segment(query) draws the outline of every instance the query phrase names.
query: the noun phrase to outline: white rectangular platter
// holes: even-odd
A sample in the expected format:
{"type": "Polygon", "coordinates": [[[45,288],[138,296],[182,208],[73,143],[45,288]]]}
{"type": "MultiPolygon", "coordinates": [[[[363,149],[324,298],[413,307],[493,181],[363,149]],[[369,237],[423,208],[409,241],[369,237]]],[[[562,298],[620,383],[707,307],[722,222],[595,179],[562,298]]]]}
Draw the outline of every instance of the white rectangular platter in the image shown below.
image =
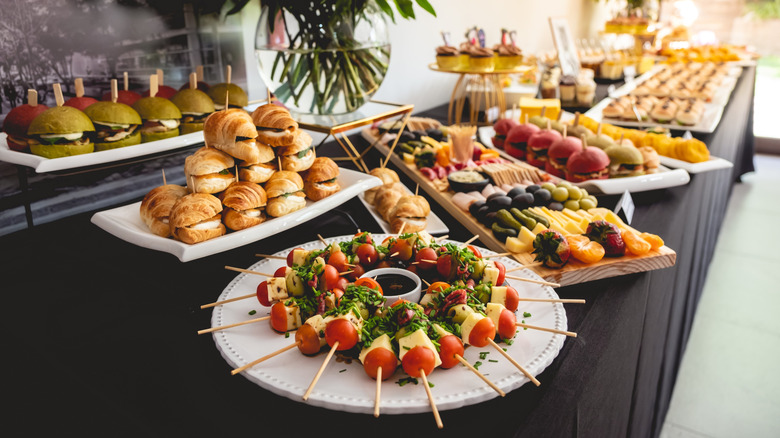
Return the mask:
{"type": "Polygon", "coordinates": [[[140,216],[140,202],[135,203],[96,213],[91,217],[91,222],[113,235],[137,246],[169,253],[186,262],[236,248],[265,238],[307,221],[329,211],[368,189],[379,186],[383,183],[379,178],[360,172],[341,168],[338,180],[342,190],[328,197],[316,202],[308,200],[305,208],[278,218],[270,218],[261,224],[242,230],[228,233],[220,237],[195,244],[188,244],[169,238],[160,237],[150,232],[140,216]]]}

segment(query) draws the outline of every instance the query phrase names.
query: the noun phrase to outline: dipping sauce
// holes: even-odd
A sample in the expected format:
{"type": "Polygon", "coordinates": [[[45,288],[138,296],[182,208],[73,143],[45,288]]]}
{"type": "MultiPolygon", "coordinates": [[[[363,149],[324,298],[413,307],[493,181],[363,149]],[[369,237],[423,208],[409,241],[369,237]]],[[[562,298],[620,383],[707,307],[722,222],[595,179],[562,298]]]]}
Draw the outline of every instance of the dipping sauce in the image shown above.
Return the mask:
{"type": "Polygon", "coordinates": [[[452,172],[449,176],[450,179],[457,182],[468,183],[472,183],[484,181],[486,179],[484,175],[472,170],[462,170],[460,171],[452,172]]]}
{"type": "Polygon", "coordinates": [[[408,277],[396,274],[380,274],[375,279],[380,285],[383,291],[383,296],[396,296],[408,293],[414,290],[416,286],[415,281],[408,277]]]}

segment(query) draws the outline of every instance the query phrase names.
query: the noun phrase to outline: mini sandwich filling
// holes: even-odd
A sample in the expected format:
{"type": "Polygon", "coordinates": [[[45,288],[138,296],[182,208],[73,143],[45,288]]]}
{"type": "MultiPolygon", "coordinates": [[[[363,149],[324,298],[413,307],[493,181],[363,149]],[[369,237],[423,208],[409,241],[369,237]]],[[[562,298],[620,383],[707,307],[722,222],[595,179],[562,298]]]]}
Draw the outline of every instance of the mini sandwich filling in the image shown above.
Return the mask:
{"type": "Polygon", "coordinates": [[[183,111],[181,122],[183,124],[200,124],[204,123],[206,118],[208,117],[210,113],[184,113],[183,111]]]}
{"type": "Polygon", "coordinates": [[[140,132],[148,134],[153,133],[162,132],[166,132],[175,129],[180,125],[180,121],[176,119],[149,119],[144,121],[143,127],[141,128],[140,132]]]}
{"type": "Polygon", "coordinates": [[[76,133],[54,134],[41,134],[33,136],[27,141],[29,145],[41,144],[46,145],[85,145],[90,142],[89,133],[81,132],[74,132],[76,133]]]}
{"type": "Polygon", "coordinates": [[[574,176],[578,179],[585,180],[594,179],[598,179],[609,174],[609,167],[601,170],[588,173],[574,173],[574,176]]]}
{"type": "Polygon", "coordinates": [[[616,176],[623,176],[630,175],[638,171],[643,171],[643,164],[637,164],[617,163],[615,164],[610,164],[609,169],[610,174],[616,176]]]}
{"type": "Polygon", "coordinates": [[[96,131],[97,140],[101,142],[112,142],[121,140],[129,136],[134,132],[138,125],[124,124],[115,124],[99,122],[94,122],[94,124],[96,131]]]}
{"type": "Polygon", "coordinates": [[[274,173],[276,172],[276,166],[272,164],[264,163],[259,164],[254,164],[243,168],[256,173],[263,177],[266,176],[270,177],[274,173]]]}
{"type": "Polygon", "coordinates": [[[192,230],[203,230],[216,229],[220,227],[221,221],[221,216],[222,215],[218,214],[213,217],[209,219],[196,223],[186,227],[192,230]]]}
{"type": "Polygon", "coordinates": [[[262,131],[267,135],[274,138],[281,137],[285,136],[289,134],[289,130],[285,129],[272,128],[256,126],[257,131],[262,131]]]}

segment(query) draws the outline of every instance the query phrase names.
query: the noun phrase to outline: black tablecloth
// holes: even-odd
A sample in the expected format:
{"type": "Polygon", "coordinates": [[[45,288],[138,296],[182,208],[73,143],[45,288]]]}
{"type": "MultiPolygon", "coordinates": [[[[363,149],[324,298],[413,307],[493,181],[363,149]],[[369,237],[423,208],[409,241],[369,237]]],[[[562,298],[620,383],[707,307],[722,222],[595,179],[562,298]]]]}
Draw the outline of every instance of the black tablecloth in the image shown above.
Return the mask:
{"type": "MultiPolygon", "coordinates": [[[[694,175],[687,186],[636,194],[635,227],[661,235],[678,254],[675,268],[608,279],[559,289],[562,298],[587,298],[586,305],[566,304],[569,328],[580,336],[567,339],[557,359],[539,377],[542,386],[525,385],[502,398],[441,413],[445,428],[438,432],[431,414],[369,416],[327,410],[277,396],[238,376],[231,376],[210,335],[197,336],[197,330],[210,326],[211,312],[198,309],[201,304],[213,301],[237,274],[222,268],[226,265],[246,267],[257,261],[256,252],[272,253],[316,238],[352,234],[358,228],[378,233],[382,230],[355,198],[333,212],[260,242],[183,264],[171,255],[140,248],[114,237],[88,222],[93,211],[0,238],[0,264],[5,304],[2,319],[4,398],[10,406],[2,411],[3,429],[25,431],[25,435],[142,436],[243,436],[284,433],[291,436],[338,433],[386,436],[481,435],[534,437],[545,436],[657,436],[660,431],[734,179],[752,168],[752,100],[755,71],[748,68],[741,78],[716,133],[702,136],[714,155],[736,162],[735,168],[694,175]]],[[[449,224],[451,239],[466,240],[471,235],[436,204],[433,211],[449,224]]],[[[319,153],[339,155],[341,150],[326,144],[319,153]]],[[[380,156],[367,154],[369,165],[378,165],[380,156]]],[[[427,113],[446,116],[446,106],[427,113]]]]}

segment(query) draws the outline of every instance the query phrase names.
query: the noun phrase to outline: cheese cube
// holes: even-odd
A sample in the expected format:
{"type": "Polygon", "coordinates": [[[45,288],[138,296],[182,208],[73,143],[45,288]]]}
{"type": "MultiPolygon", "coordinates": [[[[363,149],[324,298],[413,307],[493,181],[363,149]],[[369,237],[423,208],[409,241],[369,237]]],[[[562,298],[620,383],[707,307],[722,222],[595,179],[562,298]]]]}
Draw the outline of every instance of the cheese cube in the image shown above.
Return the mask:
{"type": "Polygon", "coordinates": [[[495,327],[498,328],[499,326],[499,322],[500,316],[502,312],[506,307],[502,304],[491,302],[486,305],[486,311],[487,317],[493,321],[495,327]]]}
{"type": "Polygon", "coordinates": [[[469,337],[471,332],[478,322],[485,318],[485,316],[477,312],[471,312],[465,320],[461,325],[461,337],[464,344],[469,344],[469,337]]]}
{"type": "Polygon", "coordinates": [[[537,223],[532,232],[534,235],[534,236],[547,229],[542,223],[537,223]]]}
{"type": "Polygon", "coordinates": [[[321,349],[326,345],[326,341],[324,335],[324,331],[326,327],[327,323],[325,319],[319,314],[311,317],[304,323],[313,327],[315,331],[318,335],[321,349]]]}
{"type": "Polygon", "coordinates": [[[365,357],[373,350],[379,348],[384,348],[392,352],[393,352],[392,344],[389,335],[384,334],[374,339],[372,343],[367,347],[363,348],[359,354],[358,358],[362,364],[365,362],[365,357]]]}
{"type": "Polygon", "coordinates": [[[445,336],[452,335],[453,334],[442,327],[438,324],[433,324],[433,328],[435,332],[439,335],[440,338],[445,336]]]}
{"type": "Polygon", "coordinates": [[[296,305],[291,306],[285,306],[286,315],[287,323],[287,331],[295,330],[299,328],[302,323],[301,319],[300,308],[296,305]]]}
{"type": "Polygon", "coordinates": [[[497,281],[500,274],[499,270],[493,266],[486,266],[483,272],[482,283],[486,283],[497,284],[497,281]]]}
{"type": "Polygon", "coordinates": [[[399,349],[399,359],[403,360],[403,358],[408,351],[415,347],[420,346],[428,348],[435,353],[435,368],[442,364],[437,349],[427,335],[422,329],[419,329],[408,335],[398,339],[399,349]]]}
{"type": "Polygon", "coordinates": [[[301,266],[305,264],[305,260],[309,252],[308,250],[300,249],[294,249],[293,252],[293,266],[301,266]]]}
{"type": "Polygon", "coordinates": [[[428,304],[433,302],[433,299],[435,294],[431,294],[425,293],[421,299],[419,304],[424,307],[428,304]]]}
{"type": "Polygon", "coordinates": [[[278,277],[272,277],[267,280],[268,298],[270,302],[282,301],[288,298],[289,296],[287,292],[286,282],[284,278],[278,277]]]}
{"type": "Polygon", "coordinates": [[[503,286],[493,286],[491,290],[491,294],[490,303],[497,303],[505,306],[506,302],[507,287],[503,286]]]}

